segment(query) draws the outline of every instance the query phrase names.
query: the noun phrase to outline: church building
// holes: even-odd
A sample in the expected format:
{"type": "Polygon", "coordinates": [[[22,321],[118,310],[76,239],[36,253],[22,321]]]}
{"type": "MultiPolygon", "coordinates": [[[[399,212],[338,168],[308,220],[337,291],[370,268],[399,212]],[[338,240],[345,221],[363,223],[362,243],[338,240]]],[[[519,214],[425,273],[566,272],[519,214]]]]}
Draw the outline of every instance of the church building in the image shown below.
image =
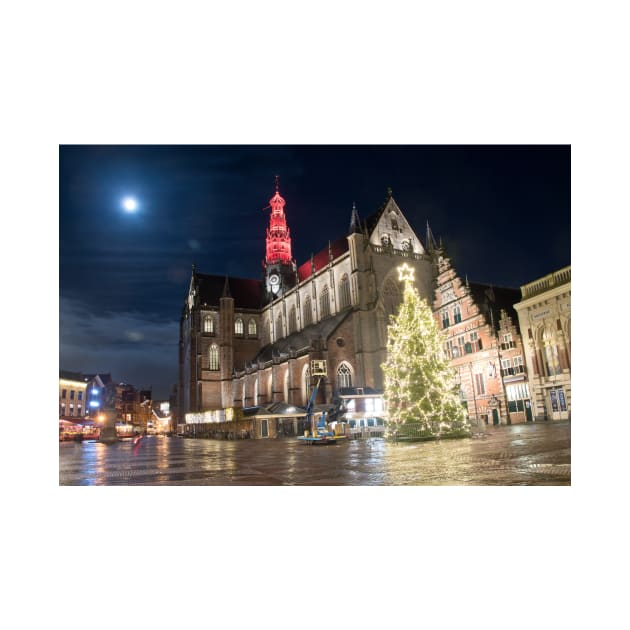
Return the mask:
{"type": "Polygon", "coordinates": [[[320,379],[316,403],[329,404],[341,391],[356,387],[382,393],[383,375],[380,366],[386,355],[386,331],[389,315],[395,313],[403,297],[396,268],[405,262],[415,269],[416,285],[420,294],[431,302],[434,288],[434,255],[426,250],[389,191],[385,203],[367,220],[361,221],[356,206],[351,209],[348,233],[329,241],[328,246],[299,265],[293,257],[291,235],[285,212],[286,201],[280,194],[277,179],[275,193],[269,203],[271,210],[267,231],[263,277],[259,280],[204,274],[193,267],[187,297],[180,319],[178,422],[184,423],[195,417],[200,421],[225,422],[240,410],[277,403],[304,408],[318,379],[311,374],[312,361],[324,361],[326,375],[320,379]]]}

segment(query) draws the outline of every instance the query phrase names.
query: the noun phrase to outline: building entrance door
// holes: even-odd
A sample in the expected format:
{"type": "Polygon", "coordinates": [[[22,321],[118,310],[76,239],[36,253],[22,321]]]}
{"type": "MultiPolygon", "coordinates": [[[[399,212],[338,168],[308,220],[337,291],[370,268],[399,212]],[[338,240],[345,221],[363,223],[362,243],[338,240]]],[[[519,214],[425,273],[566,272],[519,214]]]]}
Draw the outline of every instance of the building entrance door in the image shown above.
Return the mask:
{"type": "Polygon", "coordinates": [[[493,407],[492,411],[493,421],[493,425],[499,425],[499,414],[497,409],[493,407]]]}
{"type": "Polygon", "coordinates": [[[531,407],[531,401],[526,399],[525,404],[526,422],[532,422],[533,420],[532,412],[531,407]]]}

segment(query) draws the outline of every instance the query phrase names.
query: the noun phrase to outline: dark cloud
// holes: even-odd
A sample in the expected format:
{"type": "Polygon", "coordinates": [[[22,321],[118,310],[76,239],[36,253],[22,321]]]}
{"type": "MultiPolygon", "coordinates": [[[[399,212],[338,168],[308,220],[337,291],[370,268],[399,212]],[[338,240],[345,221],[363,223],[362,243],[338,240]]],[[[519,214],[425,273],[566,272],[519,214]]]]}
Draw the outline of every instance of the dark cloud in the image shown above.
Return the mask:
{"type": "Polygon", "coordinates": [[[138,313],[114,312],[95,313],[91,306],[81,301],[61,297],[60,302],[60,367],[88,373],[97,372],[109,372],[116,381],[127,382],[139,387],[153,385],[155,397],[166,398],[172,385],[176,381],[179,323],[177,318],[167,322],[159,321],[152,317],[138,313]]]}

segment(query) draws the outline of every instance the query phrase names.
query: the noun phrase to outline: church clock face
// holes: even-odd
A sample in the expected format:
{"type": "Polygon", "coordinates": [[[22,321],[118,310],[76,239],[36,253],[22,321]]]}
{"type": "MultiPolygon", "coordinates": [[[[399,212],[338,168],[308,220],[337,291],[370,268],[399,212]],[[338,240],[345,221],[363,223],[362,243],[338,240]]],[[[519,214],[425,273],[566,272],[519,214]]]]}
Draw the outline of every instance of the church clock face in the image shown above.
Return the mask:
{"type": "Polygon", "coordinates": [[[278,275],[274,273],[269,276],[269,281],[271,288],[271,290],[275,293],[277,292],[279,287],[280,279],[278,275]]]}

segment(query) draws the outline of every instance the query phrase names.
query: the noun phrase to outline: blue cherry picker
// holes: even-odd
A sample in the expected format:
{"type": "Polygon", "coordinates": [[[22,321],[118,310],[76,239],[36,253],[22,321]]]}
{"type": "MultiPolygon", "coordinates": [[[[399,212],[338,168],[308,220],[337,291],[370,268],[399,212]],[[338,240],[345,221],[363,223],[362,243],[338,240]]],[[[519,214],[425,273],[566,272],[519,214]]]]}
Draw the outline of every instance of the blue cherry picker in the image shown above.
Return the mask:
{"type": "Polygon", "coordinates": [[[306,409],[306,415],[307,423],[311,430],[305,431],[305,435],[297,438],[306,444],[313,445],[320,445],[335,444],[341,440],[347,439],[346,435],[337,435],[328,429],[326,422],[326,413],[322,412],[319,421],[315,424],[315,417],[314,408],[316,396],[321,382],[321,376],[320,376],[313,390],[306,409]]]}

